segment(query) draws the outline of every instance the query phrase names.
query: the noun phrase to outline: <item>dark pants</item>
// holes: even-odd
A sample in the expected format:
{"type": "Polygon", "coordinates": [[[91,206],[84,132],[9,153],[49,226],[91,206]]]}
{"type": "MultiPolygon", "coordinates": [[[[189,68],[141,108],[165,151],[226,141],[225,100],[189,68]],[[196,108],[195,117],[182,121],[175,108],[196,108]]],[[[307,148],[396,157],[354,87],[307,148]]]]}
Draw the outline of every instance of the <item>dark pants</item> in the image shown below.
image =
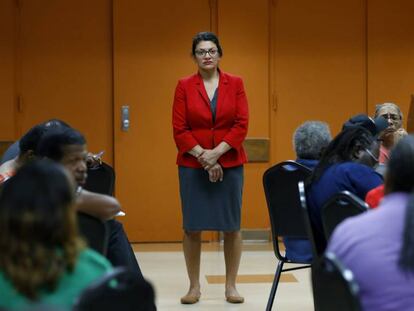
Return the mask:
{"type": "Polygon", "coordinates": [[[143,275],[142,274],[134,253],[126,234],[121,223],[115,220],[109,220],[107,222],[109,234],[108,246],[107,253],[107,257],[114,267],[121,266],[126,267],[138,277],[138,278],[143,279],[143,275]]]}

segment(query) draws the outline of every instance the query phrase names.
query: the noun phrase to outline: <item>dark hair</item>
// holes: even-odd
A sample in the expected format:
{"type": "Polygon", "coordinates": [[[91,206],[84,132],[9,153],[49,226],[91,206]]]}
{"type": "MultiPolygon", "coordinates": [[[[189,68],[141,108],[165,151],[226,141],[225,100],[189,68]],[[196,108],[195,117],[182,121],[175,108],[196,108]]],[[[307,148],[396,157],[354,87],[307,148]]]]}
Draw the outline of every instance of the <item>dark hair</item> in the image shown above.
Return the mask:
{"type": "Polygon", "coordinates": [[[374,138],[370,132],[364,128],[360,127],[356,127],[354,128],[348,128],[340,132],[329,144],[323,153],[321,158],[318,164],[315,168],[308,182],[311,183],[318,180],[323,174],[326,169],[333,164],[354,161],[356,160],[354,154],[361,149],[369,148],[374,141],[374,138]]]}
{"type": "Polygon", "coordinates": [[[71,126],[62,120],[58,119],[51,119],[43,123],[44,127],[49,129],[66,128],[71,128],[71,126]]]}
{"type": "Polygon", "coordinates": [[[398,263],[399,267],[404,271],[414,273],[414,194],[411,194],[406,207],[405,216],[405,223],[403,231],[403,241],[402,246],[400,251],[400,255],[398,263]]]}
{"type": "MultiPolygon", "coordinates": [[[[385,179],[385,193],[400,192],[411,193],[414,189],[414,137],[411,135],[407,135],[398,142],[391,152],[389,160],[387,164],[387,169],[385,179]]],[[[401,269],[407,272],[414,273],[414,194],[411,194],[406,207],[405,216],[405,223],[403,233],[403,242],[398,263],[401,269]]]]}
{"type": "Polygon", "coordinates": [[[64,155],[63,151],[63,147],[69,145],[82,145],[86,144],[86,140],[82,134],[76,130],[72,128],[66,128],[62,129],[57,129],[48,131],[42,138],[37,149],[36,154],[41,157],[46,157],[55,161],[60,161],[64,155]]]}
{"type": "Polygon", "coordinates": [[[72,271],[75,265],[76,259],[83,245],[77,234],[77,229],[74,210],[72,206],[74,190],[63,168],[59,165],[46,160],[36,160],[20,168],[14,176],[6,181],[0,190],[0,269],[11,282],[16,290],[29,299],[36,300],[39,293],[44,290],[51,291],[55,289],[61,276],[68,270],[72,271]]]}
{"type": "Polygon", "coordinates": [[[385,176],[385,193],[400,192],[412,192],[414,189],[414,137],[411,135],[407,135],[406,137],[402,138],[392,150],[390,156],[389,160],[387,164],[387,168],[385,176]]]}
{"type": "Polygon", "coordinates": [[[67,128],[71,128],[68,124],[61,120],[57,119],[51,119],[45,122],[34,126],[19,140],[19,144],[20,154],[23,154],[30,150],[35,152],[40,141],[44,134],[50,130],[54,129],[67,128]]]}
{"type": "Polygon", "coordinates": [[[347,128],[357,127],[358,126],[363,127],[371,132],[372,135],[378,135],[384,130],[389,127],[388,126],[388,121],[381,117],[377,117],[374,119],[364,114],[358,114],[352,117],[343,124],[342,130],[346,129],[347,128]]]}
{"type": "Polygon", "coordinates": [[[35,151],[45,131],[45,127],[41,124],[42,125],[37,125],[33,127],[27,132],[22,137],[19,142],[20,154],[23,154],[31,150],[35,151]]]}
{"type": "Polygon", "coordinates": [[[213,33],[211,32],[199,32],[193,37],[192,46],[192,55],[195,56],[195,51],[198,44],[202,41],[210,41],[214,43],[217,47],[218,52],[221,58],[223,55],[223,53],[221,45],[220,45],[218,37],[213,33]]]}

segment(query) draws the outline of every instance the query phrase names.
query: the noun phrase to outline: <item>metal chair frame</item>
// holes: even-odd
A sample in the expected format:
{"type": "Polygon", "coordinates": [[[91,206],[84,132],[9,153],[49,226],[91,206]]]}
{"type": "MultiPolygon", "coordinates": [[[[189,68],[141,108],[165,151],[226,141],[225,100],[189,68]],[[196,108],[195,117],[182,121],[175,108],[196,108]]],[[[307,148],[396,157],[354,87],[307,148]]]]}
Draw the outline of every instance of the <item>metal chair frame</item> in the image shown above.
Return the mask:
{"type": "Polygon", "coordinates": [[[292,236],[302,238],[307,238],[307,233],[304,225],[302,221],[302,217],[297,189],[297,182],[306,178],[312,172],[308,168],[294,161],[284,161],[268,169],[263,176],[263,184],[270,218],[272,233],[273,249],[278,262],[273,281],[271,290],[266,308],[266,311],[270,311],[272,308],[280,278],[282,272],[297,270],[312,267],[307,263],[299,262],[290,260],[281,254],[278,241],[278,237],[283,236],[292,236]],[[304,264],[304,266],[283,269],[284,263],[304,264]],[[281,202],[278,200],[279,195],[287,202],[281,202]],[[286,220],[289,218],[290,222],[286,220]]]}

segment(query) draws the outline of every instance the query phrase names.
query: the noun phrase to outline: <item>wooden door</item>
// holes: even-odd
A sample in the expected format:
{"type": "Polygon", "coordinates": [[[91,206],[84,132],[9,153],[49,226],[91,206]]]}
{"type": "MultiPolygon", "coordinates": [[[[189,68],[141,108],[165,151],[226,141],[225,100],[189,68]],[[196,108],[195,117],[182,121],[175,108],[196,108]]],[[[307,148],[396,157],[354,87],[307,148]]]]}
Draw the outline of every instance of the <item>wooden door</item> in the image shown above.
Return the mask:
{"type": "Polygon", "coordinates": [[[85,134],[91,151],[105,150],[104,160],[111,164],[113,147],[112,102],[112,8],[110,0],[61,0],[57,1],[41,0],[19,0],[19,25],[17,85],[18,92],[21,96],[17,123],[20,135],[36,124],[51,118],[61,118],[85,134]]]}
{"type": "MultiPolygon", "coordinates": [[[[266,0],[238,0],[236,6],[233,0],[219,0],[218,5],[218,32],[224,52],[221,64],[223,70],[241,76],[244,82],[249,104],[249,124],[248,137],[269,139],[273,135],[270,131],[269,106],[269,76],[271,60],[269,58],[270,38],[269,34],[270,28],[270,1],[266,0]]],[[[267,209],[262,184],[262,178],[264,171],[270,166],[270,162],[248,163],[244,166],[244,184],[241,229],[262,229],[270,227],[267,209]]]]}
{"type": "Polygon", "coordinates": [[[15,63],[17,28],[16,17],[17,19],[17,12],[15,0],[2,0],[0,4],[0,65],[0,114],[2,117],[0,124],[0,141],[12,141],[15,137],[15,106],[16,102],[15,73],[15,63]]]}
{"type": "Polygon", "coordinates": [[[116,193],[126,212],[126,216],[123,220],[131,241],[177,241],[182,239],[182,229],[178,184],[178,173],[176,163],[176,148],[173,140],[171,116],[174,91],[179,78],[195,73],[196,69],[191,57],[191,40],[196,32],[210,30],[210,9],[208,0],[198,1],[189,0],[175,1],[137,1],[119,0],[114,2],[114,47],[115,149],[115,163],[117,176],[116,193]],[[128,104],[130,111],[130,128],[128,132],[121,131],[121,108],[128,104]]]}
{"type": "Polygon", "coordinates": [[[412,93],[414,96],[414,44],[413,40],[414,36],[414,21],[413,17],[414,7],[414,2],[409,0],[396,0],[392,1],[380,0],[368,0],[368,18],[367,22],[368,30],[368,96],[369,112],[373,115],[375,111],[375,105],[384,102],[394,102],[401,107],[404,117],[404,126],[406,123],[408,110],[412,93]]]}
{"type": "Polygon", "coordinates": [[[327,122],[331,128],[332,134],[336,134],[344,121],[354,114],[366,112],[366,60],[365,9],[364,2],[359,0],[333,1],[327,0],[301,1],[279,0],[274,2],[274,48],[273,52],[274,64],[271,87],[275,95],[272,107],[272,146],[273,163],[294,158],[292,142],[292,135],[296,127],[306,120],[319,120],[327,122]]]}

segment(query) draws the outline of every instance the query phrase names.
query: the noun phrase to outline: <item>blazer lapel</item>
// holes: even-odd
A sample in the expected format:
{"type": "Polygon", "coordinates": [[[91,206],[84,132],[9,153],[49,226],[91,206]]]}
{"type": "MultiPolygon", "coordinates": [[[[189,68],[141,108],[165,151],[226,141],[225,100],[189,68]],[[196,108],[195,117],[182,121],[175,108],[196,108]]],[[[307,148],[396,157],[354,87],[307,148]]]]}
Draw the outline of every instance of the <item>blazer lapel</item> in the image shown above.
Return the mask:
{"type": "Polygon", "coordinates": [[[210,110],[210,102],[206,91],[201,77],[198,73],[195,78],[195,81],[196,87],[200,95],[203,99],[204,101],[207,105],[210,110]]]}
{"type": "Polygon", "coordinates": [[[226,95],[228,90],[228,80],[226,74],[222,73],[222,71],[219,71],[220,75],[219,81],[218,92],[217,102],[216,111],[216,122],[220,115],[221,106],[222,106],[226,95]]]}

